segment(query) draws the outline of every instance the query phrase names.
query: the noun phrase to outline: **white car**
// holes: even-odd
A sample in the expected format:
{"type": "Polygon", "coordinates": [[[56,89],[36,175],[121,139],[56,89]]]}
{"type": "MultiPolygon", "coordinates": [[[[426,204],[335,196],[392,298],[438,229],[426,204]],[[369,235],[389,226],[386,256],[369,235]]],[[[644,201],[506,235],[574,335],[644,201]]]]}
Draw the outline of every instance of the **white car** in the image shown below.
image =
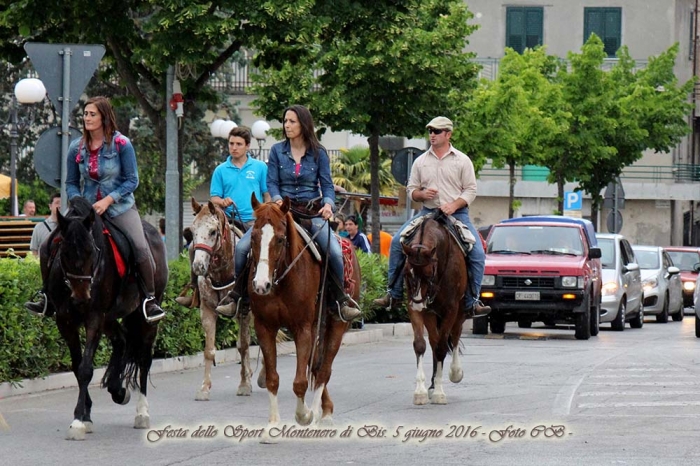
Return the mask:
{"type": "Polygon", "coordinates": [[[662,247],[634,245],[632,247],[641,270],[642,285],[644,292],[644,314],[649,315],[656,315],[656,321],[660,323],[667,323],[670,314],[674,321],[682,321],[684,317],[683,306],[682,286],[680,276],[680,269],[674,266],[670,256],[662,247]]]}
{"type": "Polygon", "coordinates": [[[634,253],[627,239],[623,235],[615,234],[596,233],[598,245],[601,250],[602,278],[602,295],[600,323],[611,322],[611,329],[618,331],[623,331],[628,320],[631,328],[642,328],[644,321],[643,292],[640,268],[636,261],[634,253]]]}

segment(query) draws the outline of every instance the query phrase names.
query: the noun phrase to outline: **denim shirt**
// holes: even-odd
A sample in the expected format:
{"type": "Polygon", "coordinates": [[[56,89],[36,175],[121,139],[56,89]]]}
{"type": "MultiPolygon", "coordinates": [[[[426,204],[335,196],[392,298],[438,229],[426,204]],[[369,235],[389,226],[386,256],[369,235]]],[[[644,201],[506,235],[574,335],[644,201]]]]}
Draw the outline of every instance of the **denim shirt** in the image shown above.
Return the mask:
{"type": "Polygon", "coordinates": [[[116,131],[110,144],[105,143],[99,150],[97,159],[98,167],[98,181],[89,176],[89,150],[82,138],[72,141],[68,151],[66,189],[68,200],[78,196],[82,196],[92,203],[98,202],[98,189],[103,197],[111,196],[115,201],[105,213],[110,217],[116,217],[130,209],[134,205],[135,201],[133,194],[139,183],[135,152],[130,140],[116,131]]]}
{"type": "Polygon", "coordinates": [[[273,201],[281,200],[286,196],[295,201],[308,201],[323,196],[323,203],[329,204],[335,209],[335,194],[330,169],[330,161],[325,149],[321,148],[318,153],[318,159],[314,158],[313,154],[309,148],[301,159],[301,166],[299,176],[295,175],[295,162],[292,155],[289,141],[282,141],[272,146],[269,156],[267,182],[269,193],[273,201]]]}

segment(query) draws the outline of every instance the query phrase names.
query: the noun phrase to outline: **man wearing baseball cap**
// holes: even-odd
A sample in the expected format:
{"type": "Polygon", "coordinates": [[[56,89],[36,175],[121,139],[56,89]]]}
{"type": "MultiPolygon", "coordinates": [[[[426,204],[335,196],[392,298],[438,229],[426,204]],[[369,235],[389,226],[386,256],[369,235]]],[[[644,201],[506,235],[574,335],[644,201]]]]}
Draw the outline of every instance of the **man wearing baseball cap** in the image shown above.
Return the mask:
{"type": "Polygon", "coordinates": [[[414,218],[428,214],[438,209],[447,215],[451,215],[469,228],[476,241],[468,255],[467,261],[469,281],[465,298],[464,309],[468,317],[478,317],[486,315],[490,312],[490,307],[484,305],[478,300],[484,271],[485,255],[478,231],[473,226],[469,217],[469,207],[476,197],[477,184],[473,164],[468,156],[455,148],[450,143],[453,127],[452,121],[443,115],[433,118],[426,126],[429,134],[430,148],[414,161],[407,187],[407,195],[411,200],[424,204],[419,213],[403,225],[394,236],[391,243],[388,280],[389,288],[387,295],[374,301],[377,306],[397,308],[403,300],[403,267],[404,257],[400,239],[401,233],[414,218]]]}

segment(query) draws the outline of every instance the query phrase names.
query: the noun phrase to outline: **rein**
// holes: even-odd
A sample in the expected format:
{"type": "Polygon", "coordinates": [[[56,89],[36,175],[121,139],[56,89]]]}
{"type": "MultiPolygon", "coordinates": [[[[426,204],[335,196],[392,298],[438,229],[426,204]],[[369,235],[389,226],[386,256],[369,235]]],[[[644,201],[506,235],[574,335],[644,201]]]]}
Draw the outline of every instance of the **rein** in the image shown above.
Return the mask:
{"type": "MultiPolygon", "coordinates": [[[[426,303],[427,306],[431,305],[435,298],[438,289],[443,277],[436,283],[437,269],[437,258],[431,256],[430,261],[433,266],[431,275],[428,281],[428,289],[425,297],[416,302],[412,296],[411,299],[412,301],[418,304],[422,303],[426,303]]],[[[411,249],[418,253],[422,250],[428,249],[424,244],[423,246],[424,231],[426,222],[425,221],[420,224],[419,238],[420,238],[418,245],[411,245],[411,249]]],[[[412,257],[408,257],[407,260],[410,265],[416,267],[423,267],[429,264],[412,260],[412,257]]],[[[418,278],[418,284],[420,287],[421,278],[418,278]]]]}
{"type": "MultiPolygon", "coordinates": [[[[231,232],[228,222],[225,218],[222,220],[217,208],[216,216],[221,226],[219,233],[219,238],[217,243],[213,247],[203,243],[194,243],[192,247],[194,251],[200,250],[209,254],[210,256],[211,265],[210,270],[207,270],[207,276],[211,276],[212,272],[216,272],[225,268],[228,264],[222,261],[223,254],[222,253],[223,247],[230,239],[231,232]]],[[[234,285],[235,281],[235,276],[230,282],[216,287],[210,279],[212,291],[221,291],[229,288],[234,285]]],[[[235,247],[235,239],[234,241],[234,249],[235,247]]]]}
{"type": "MultiPolygon", "coordinates": [[[[279,278],[276,278],[273,283],[276,287],[280,283],[282,279],[286,276],[296,263],[302,256],[305,250],[310,247],[310,242],[307,242],[304,247],[295,257],[291,263],[287,267],[279,278]]],[[[311,238],[312,243],[318,235],[322,231],[319,229],[311,238]]]]}
{"type": "MultiPolygon", "coordinates": [[[[101,258],[102,252],[100,248],[96,246],[95,241],[92,235],[92,232],[90,232],[91,244],[92,248],[97,254],[96,260],[92,264],[92,275],[80,275],[71,273],[66,271],[63,265],[63,263],[60,257],[58,257],[59,265],[61,270],[63,274],[67,279],[65,282],[69,289],[71,286],[70,280],[75,280],[81,282],[89,282],[91,286],[94,281],[94,274],[95,266],[99,265],[101,258]]],[[[60,254],[60,247],[56,253],[60,254]]]]}

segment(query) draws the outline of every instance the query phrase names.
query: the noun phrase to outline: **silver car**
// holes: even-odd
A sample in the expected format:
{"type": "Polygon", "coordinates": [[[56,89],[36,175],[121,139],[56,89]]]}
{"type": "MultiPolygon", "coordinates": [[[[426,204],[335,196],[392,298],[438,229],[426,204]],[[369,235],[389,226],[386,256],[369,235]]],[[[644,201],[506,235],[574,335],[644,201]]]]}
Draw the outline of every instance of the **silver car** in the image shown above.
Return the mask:
{"type": "Polygon", "coordinates": [[[700,274],[696,279],[696,286],[694,292],[693,299],[694,303],[695,323],[695,334],[697,338],[700,338],[700,274]]]}
{"type": "Polygon", "coordinates": [[[623,235],[598,233],[596,235],[602,254],[601,260],[603,285],[600,324],[610,322],[613,330],[620,331],[625,330],[625,324],[628,320],[632,328],[642,328],[644,321],[643,292],[640,269],[636,261],[634,253],[628,241],[623,235]]]}
{"type": "Polygon", "coordinates": [[[632,247],[641,270],[642,285],[644,292],[644,313],[648,315],[656,315],[656,322],[667,323],[670,314],[674,321],[682,321],[684,317],[683,306],[682,286],[680,276],[680,269],[674,266],[670,256],[662,247],[634,245],[632,247]]]}

